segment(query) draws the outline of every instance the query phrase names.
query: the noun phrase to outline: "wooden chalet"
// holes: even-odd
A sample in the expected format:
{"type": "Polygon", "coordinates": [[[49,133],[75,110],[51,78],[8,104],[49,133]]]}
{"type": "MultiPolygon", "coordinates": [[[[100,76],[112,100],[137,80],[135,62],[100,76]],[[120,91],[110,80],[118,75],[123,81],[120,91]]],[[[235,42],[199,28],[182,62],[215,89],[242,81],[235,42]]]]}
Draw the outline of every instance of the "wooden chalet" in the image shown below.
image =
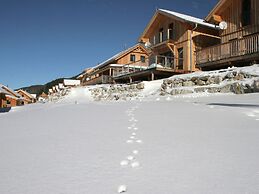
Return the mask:
{"type": "Polygon", "coordinates": [[[84,74],[83,78],[81,78],[82,82],[81,84],[84,85],[100,84],[113,83],[115,82],[115,78],[121,76],[119,75],[123,75],[131,73],[136,71],[140,71],[147,68],[148,64],[148,52],[144,45],[139,43],[132,47],[121,52],[117,54],[105,61],[101,63],[95,67],[84,74]]]}
{"type": "MultiPolygon", "coordinates": [[[[177,74],[192,72],[196,70],[195,53],[196,49],[204,48],[220,42],[218,27],[213,24],[210,24],[201,19],[168,10],[158,9],[145,29],[139,40],[144,43],[146,47],[150,48],[151,51],[149,59],[149,67],[146,71],[142,72],[142,75],[149,76],[149,80],[157,79],[170,76],[177,74]]],[[[133,77],[133,79],[141,79],[141,75],[137,72],[133,77]]]]}
{"type": "Polygon", "coordinates": [[[28,104],[35,103],[36,102],[36,98],[31,94],[25,91],[20,89],[20,90],[17,91],[17,93],[21,96],[22,96],[24,103],[24,104],[28,104]]]}
{"type": "Polygon", "coordinates": [[[39,102],[43,102],[48,99],[48,95],[44,92],[43,92],[37,97],[39,98],[37,98],[39,102]]]}
{"type": "Polygon", "coordinates": [[[23,105],[23,100],[21,96],[17,93],[11,89],[1,84],[0,85],[0,108],[6,108],[18,106],[23,105]]]}
{"type": "Polygon", "coordinates": [[[219,44],[215,44],[208,48],[200,49],[197,53],[197,63],[200,68],[204,70],[220,69],[221,68],[231,66],[233,65],[238,66],[248,65],[259,61],[259,0],[220,0],[212,10],[206,18],[206,21],[221,26],[220,35],[221,41],[219,44]]]}

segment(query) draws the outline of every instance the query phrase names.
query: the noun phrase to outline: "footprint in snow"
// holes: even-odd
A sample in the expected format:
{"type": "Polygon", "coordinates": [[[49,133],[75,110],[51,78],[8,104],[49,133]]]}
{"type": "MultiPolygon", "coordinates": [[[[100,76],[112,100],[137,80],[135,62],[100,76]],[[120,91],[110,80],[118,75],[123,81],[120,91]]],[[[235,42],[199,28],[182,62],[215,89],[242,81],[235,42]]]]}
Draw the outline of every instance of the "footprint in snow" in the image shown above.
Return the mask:
{"type": "Polygon", "coordinates": [[[129,161],[127,160],[122,160],[120,163],[121,166],[125,166],[129,165],[129,161]]]}
{"type": "Polygon", "coordinates": [[[136,136],[136,133],[134,132],[133,131],[132,136],[136,136]]]}
{"type": "Polygon", "coordinates": [[[125,142],[129,144],[133,143],[133,140],[128,140],[125,142]]]}
{"type": "Polygon", "coordinates": [[[132,161],[131,166],[132,168],[136,168],[140,167],[140,163],[137,161],[133,162],[132,161]]]}
{"type": "Polygon", "coordinates": [[[132,153],[136,155],[140,152],[137,150],[133,150],[132,153]]]}
{"type": "Polygon", "coordinates": [[[132,129],[132,127],[128,127],[128,129],[132,129]]]}
{"type": "Polygon", "coordinates": [[[127,190],[127,186],[125,185],[120,185],[117,190],[119,194],[120,193],[125,193],[127,190]]]}
{"type": "Polygon", "coordinates": [[[131,136],[130,139],[136,139],[136,137],[135,136],[131,136]]]}
{"type": "Polygon", "coordinates": [[[140,143],[140,144],[144,142],[141,140],[136,140],[136,143],[140,143]]]}
{"type": "Polygon", "coordinates": [[[131,161],[135,159],[135,157],[130,155],[130,156],[127,157],[128,160],[131,161]]]}
{"type": "Polygon", "coordinates": [[[137,129],[138,131],[138,127],[134,127],[135,132],[137,129]]]}

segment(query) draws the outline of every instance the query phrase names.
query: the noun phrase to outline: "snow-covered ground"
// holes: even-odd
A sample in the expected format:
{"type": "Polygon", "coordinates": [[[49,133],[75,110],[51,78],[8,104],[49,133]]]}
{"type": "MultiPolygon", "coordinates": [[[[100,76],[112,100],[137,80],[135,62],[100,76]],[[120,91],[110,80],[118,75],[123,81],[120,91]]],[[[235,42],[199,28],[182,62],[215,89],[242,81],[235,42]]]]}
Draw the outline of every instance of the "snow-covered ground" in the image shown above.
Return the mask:
{"type": "MultiPolygon", "coordinates": [[[[259,94],[233,95],[229,94],[213,95],[204,94],[170,97],[159,97],[155,95],[151,98],[122,102],[92,102],[86,88],[76,88],[64,100],[54,103],[38,104],[15,108],[8,113],[0,114],[0,194],[111,194],[125,191],[130,194],[220,194],[259,194],[259,94]]],[[[143,93],[148,94],[160,84],[156,81],[146,87],[143,93]]]]}

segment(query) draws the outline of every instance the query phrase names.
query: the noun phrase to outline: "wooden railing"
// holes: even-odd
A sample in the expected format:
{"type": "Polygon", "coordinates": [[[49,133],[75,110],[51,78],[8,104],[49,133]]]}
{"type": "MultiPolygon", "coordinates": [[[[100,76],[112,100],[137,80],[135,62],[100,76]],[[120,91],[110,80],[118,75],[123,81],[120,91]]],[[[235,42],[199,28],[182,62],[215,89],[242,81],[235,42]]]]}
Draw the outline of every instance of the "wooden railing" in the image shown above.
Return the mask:
{"type": "Polygon", "coordinates": [[[235,57],[242,56],[259,52],[259,33],[253,35],[247,36],[243,38],[235,40],[225,43],[210,47],[201,50],[196,52],[196,63],[198,64],[202,64],[216,61],[226,59],[233,57],[235,57]]]}
{"type": "Polygon", "coordinates": [[[113,78],[110,76],[106,75],[102,75],[100,76],[95,78],[84,82],[83,85],[88,85],[103,84],[108,84],[113,82],[113,78]]]}
{"type": "Polygon", "coordinates": [[[146,59],[145,58],[145,62],[140,60],[124,65],[119,69],[120,68],[116,69],[119,71],[115,71],[114,69],[113,76],[116,77],[124,75],[131,73],[140,71],[145,70],[148,66],[149,62],[148,61],[150,60],[146,59]]]}

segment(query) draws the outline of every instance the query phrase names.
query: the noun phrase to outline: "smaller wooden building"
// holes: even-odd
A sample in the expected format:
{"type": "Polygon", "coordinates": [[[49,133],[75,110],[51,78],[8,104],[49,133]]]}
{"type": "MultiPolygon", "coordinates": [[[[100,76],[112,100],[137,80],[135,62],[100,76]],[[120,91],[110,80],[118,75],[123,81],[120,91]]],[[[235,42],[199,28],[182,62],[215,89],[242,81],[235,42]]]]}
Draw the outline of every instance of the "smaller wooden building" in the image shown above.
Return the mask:
{"type": "Polygon", "coordinates": [[[18,106],[23,105],[23,100],[21,96],[17,93],[11,89],[6,86],[5,86],[1,84],[0,85],[0,108],[5,108],[18,106]]]}
{"type": "Polygon", "coordinates": [[[148,63],[148,58],[149,54],[147,50],[144,46],[143,44],[139,43],[115,55],[86,72],[85,73],[81,79],[82,81],[82,85],[102,84],[109,83],[114,83],[114,78],[123,75],[137,71],[140,71],[147,68],[149,64],[148,63]]]}
{"type": "Polygon", "coordinates": [[[36,101],[36,97],[29,93],[25,91],[20,89],[20,90],[17,91],[18,94],[23,98],[24,102],[24,104],[29,104],[37,102],[36,101]]]}

